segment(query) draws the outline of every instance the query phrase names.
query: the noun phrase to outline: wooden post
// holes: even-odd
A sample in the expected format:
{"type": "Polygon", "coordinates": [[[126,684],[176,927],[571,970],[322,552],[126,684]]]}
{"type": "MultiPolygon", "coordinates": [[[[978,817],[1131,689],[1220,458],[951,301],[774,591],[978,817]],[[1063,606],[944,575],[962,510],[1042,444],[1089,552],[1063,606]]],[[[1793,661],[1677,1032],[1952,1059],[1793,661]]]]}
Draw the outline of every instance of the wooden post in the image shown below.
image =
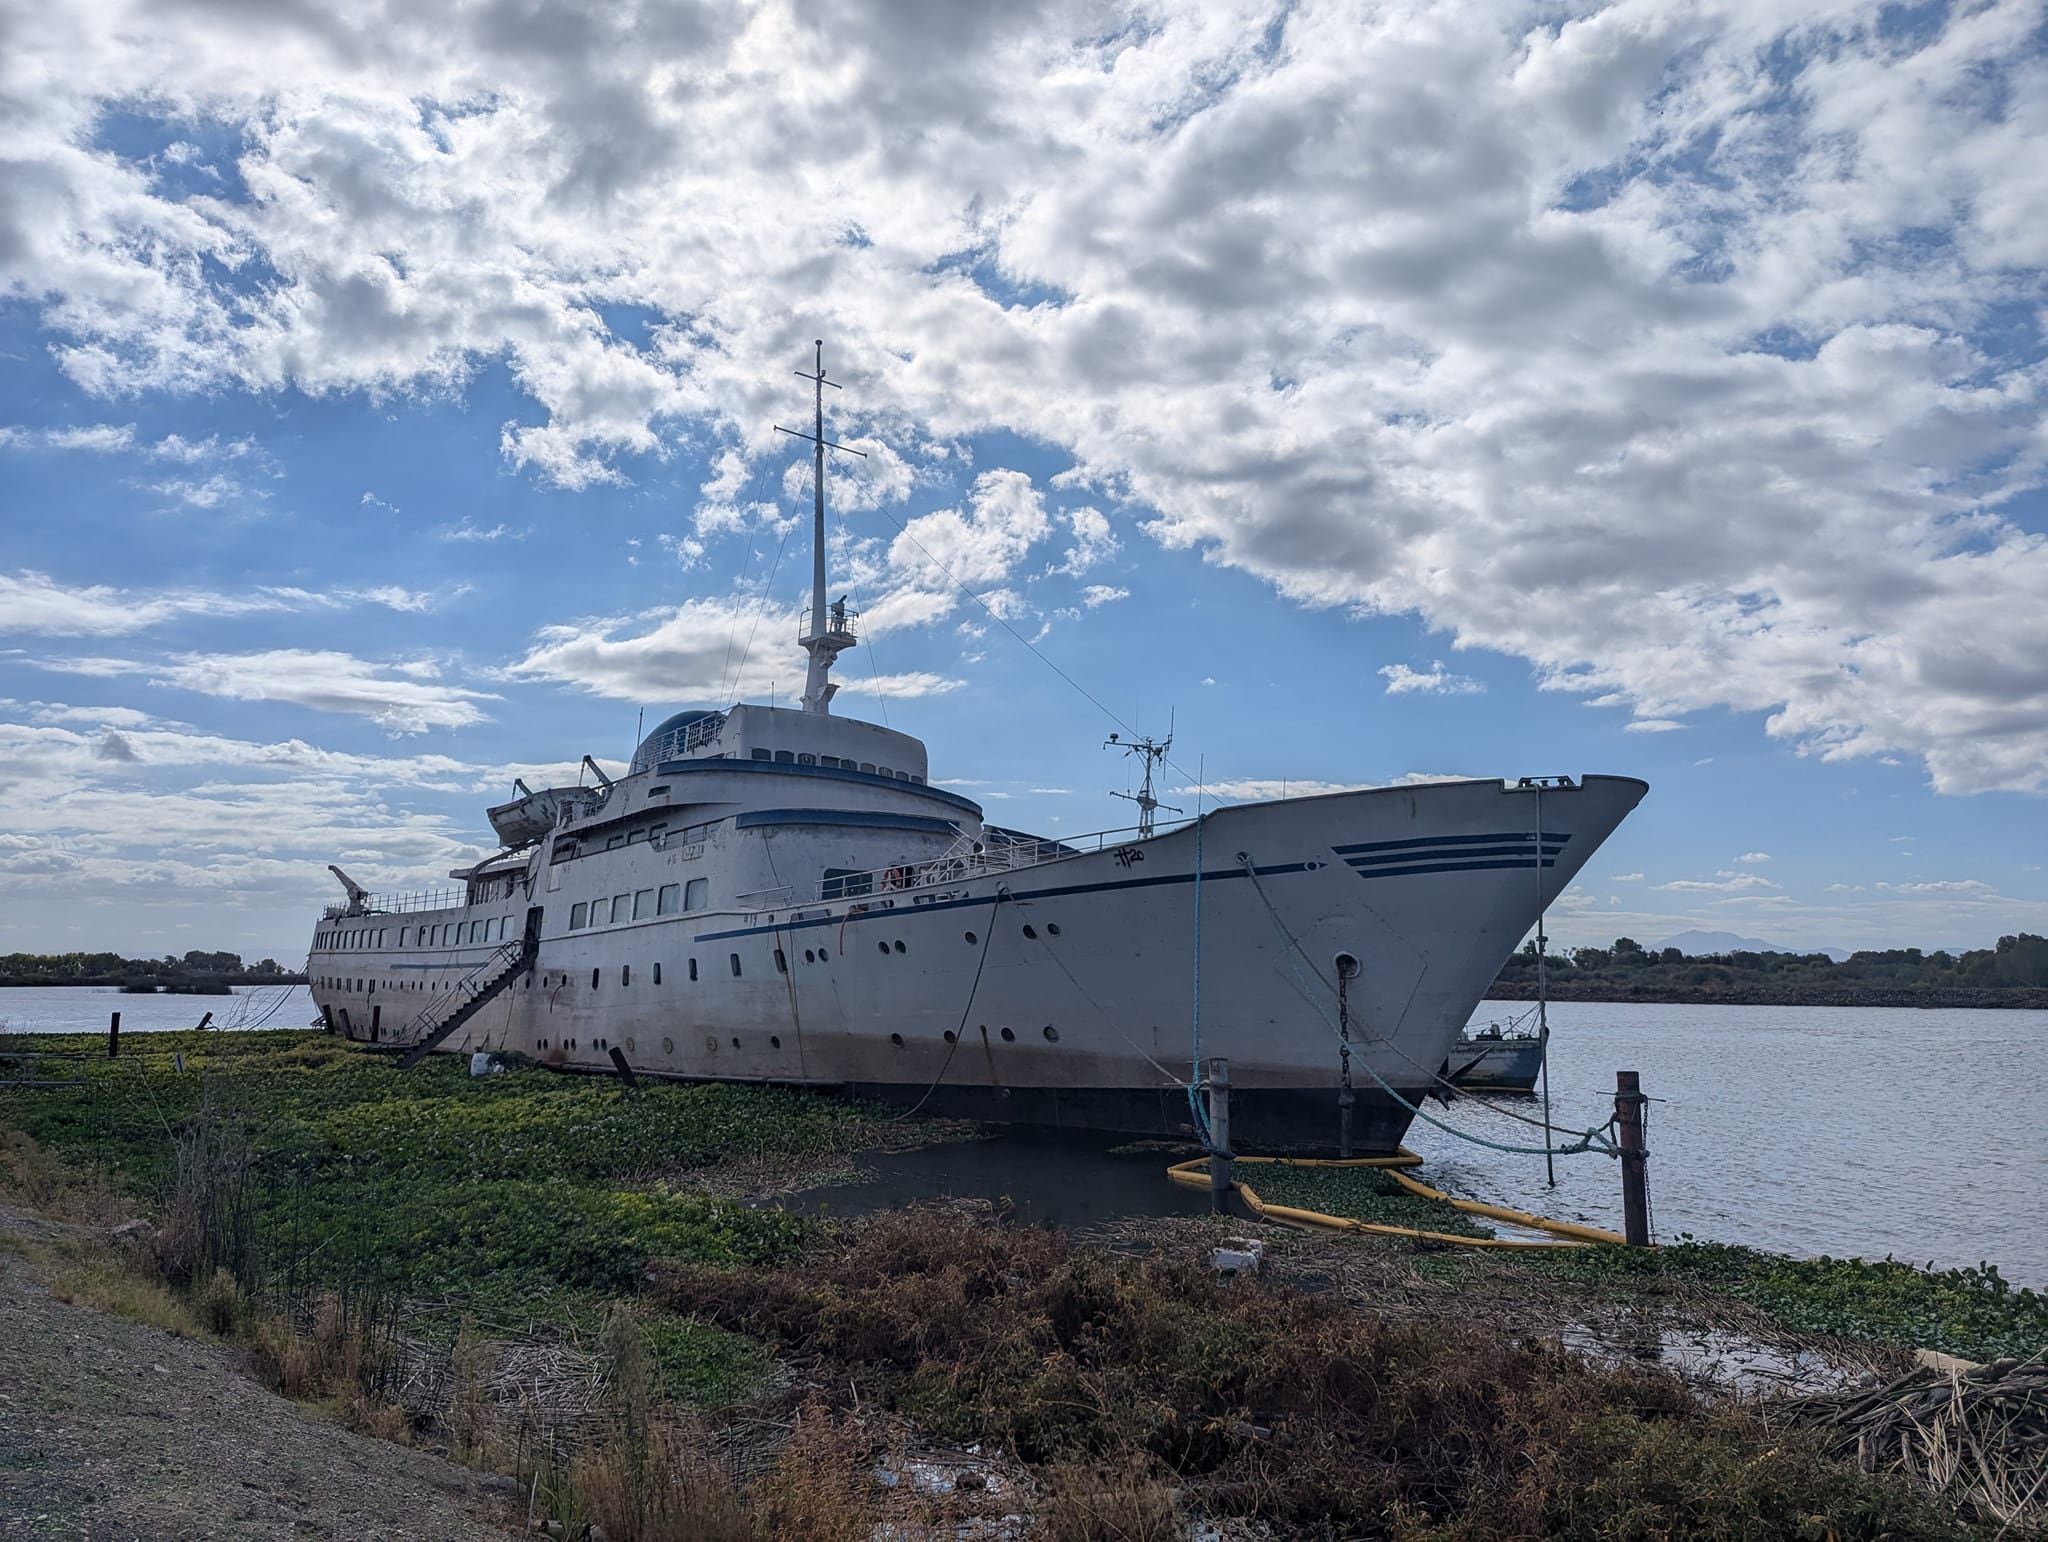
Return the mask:
{"type": "Polygon", "coordinates": [[[1645,1147],[1643,1107],[1647,1100],[1641,1091],[1639,1072],[1618,1070],[1615,1103],[1623,1187],[1625,1239],[1630,1246],[1648,1246],[1650,1242],[1646,1177],[1647,1152],[1645,1147]]]}
{"type": "Polygon", "coordinates": [[[213,1017],[213,1013],[209,1010],[203,1016],[201,1020],[196,1026],[195,1031],[205,1031],[209,1026],[213,1017]]]}
{"type": "Polygon", "coordinates": [[[108,1045],[107,1049],[108,1059],[117,1058],[119,1047],[119,1035],[121,1019],[121,1014],[118,1010],[111,1013],[108,1034],[108,1045]]]}
{"type": "Polygon", "coordinates": [[[1207,1063],[1209,1131],[1212,1148],[1210,1160],[1211,1203],[1216,1214],[1227,1214],[1228,1198],[1232,1183],[1232,1161],[1229,1128],[1229,1084],[1228,1061],[1224,1058],[1211,1058],[1207,1063]]]}
{"type": "Polygon", "coordinates": [[[609,1057],[628,1088],[637,1090],[637,1079],[626,1057],[620,1048],[615,1045],[609,1048],[609,1057]]]}

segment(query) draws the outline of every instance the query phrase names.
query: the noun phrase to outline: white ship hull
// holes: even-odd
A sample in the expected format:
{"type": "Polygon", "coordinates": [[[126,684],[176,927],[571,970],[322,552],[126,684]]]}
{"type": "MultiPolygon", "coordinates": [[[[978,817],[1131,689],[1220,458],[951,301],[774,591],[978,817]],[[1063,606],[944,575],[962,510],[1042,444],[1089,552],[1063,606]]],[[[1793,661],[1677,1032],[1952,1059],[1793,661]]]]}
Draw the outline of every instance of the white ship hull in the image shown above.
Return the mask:
{"type": "MultiPolygon", "coordinates": [[[[1245,1144],[1334,1144],[1340,1079],[1338,958],[1358,961],[1344,992],[1360,1147],[1395,1145],[1410,1117],[1384,1086],[1417,1101],[1502,964],[1536,919],[1647,790],[1639,780],[1600,777],[1540,790],[1495,782],[1444,783],[1225,807],[1200,822],[1201,882],[1196,883],[1196,827],[986,870],[978,858],[887,868],[937,789],[834,787],[836,809],[762,808],[786,790],[755,786],[767,765],[660,764],[610,791],[631,822],[635,783],[690,781],[706,800],[678,819],[718,813],[683,842],[668,834],[559,862],[544,841],[517,870],[470,881],[487,896],[455,908],[346,915],[323,923],[321,937],[373,945],[315,948],[314,1000],[336,1029],[364,1042],[412,1044],[448,1009],[451,982],[481,974],[533,918],[538,944],[529,969],[438,1048],[510,1050],[561,1066],[610,1072],[615,1048],[638,1074],[834,1086],[943,1113],[1178,1134],[1189,1122],[1184,1086],[1197,1051],[1197,894],[1199,889],[1199,1054],[1230,1060],[1234,1127],[1245,1144]],[[708,893],[767,897],[571,929],[571,906],[680,888],[701,873],[708,893]],[[820,871],[876,871],[869,893],[815,901],[820,871]],[[489,942],[442,945],[450,927],[480,927],[489,942]],[[795,866],[803,879],[774,888],[764,882],[795,866]]],[[[926,859],[946,844],[928,831],[926,859]]]]}

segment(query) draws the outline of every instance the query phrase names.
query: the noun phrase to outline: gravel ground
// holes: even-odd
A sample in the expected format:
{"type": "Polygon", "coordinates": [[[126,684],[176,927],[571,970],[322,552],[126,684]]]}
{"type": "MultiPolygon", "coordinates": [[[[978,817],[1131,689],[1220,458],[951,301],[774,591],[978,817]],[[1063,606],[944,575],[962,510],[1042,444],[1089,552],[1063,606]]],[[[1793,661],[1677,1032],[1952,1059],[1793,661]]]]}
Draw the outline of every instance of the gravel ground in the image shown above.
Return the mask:
{"type": "Polygon", "coordinates": [[[238,1352],[53,1299],[16,1243],[49,1225],[0,1207],[0,1538],[312,1538],[500,1539],[517,1534],[518,1503],[509,1480],[474,1472],[429,1454],[362,1436],[321,1421],[252,1381],[238,1352]]]}

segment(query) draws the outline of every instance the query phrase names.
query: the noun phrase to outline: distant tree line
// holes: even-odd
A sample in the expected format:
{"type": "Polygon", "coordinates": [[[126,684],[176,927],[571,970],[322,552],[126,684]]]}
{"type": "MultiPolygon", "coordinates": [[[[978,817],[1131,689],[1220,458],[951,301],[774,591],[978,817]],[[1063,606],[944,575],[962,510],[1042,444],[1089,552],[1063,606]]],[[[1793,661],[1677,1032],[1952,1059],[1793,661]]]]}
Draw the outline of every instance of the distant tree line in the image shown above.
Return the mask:
{"type": "MultiPolygon", "coordinates": [[[[1610,948],[1586,947],[1545,954],[1544,969],[1554,999],[1841,1005],[2048,1006],[2048,938],[2024,933],[1999,938],[1994,947],[1954,953],[1914,948],[1858,951],[1839,963],[1825,954],[1741,951],[1690,957],[1674,947],[1651,951],[1628,937],[1617,938],[1610,948]]],[[[1504,966],[1491,992],[1496,999],[1533,999],[1537,986],[1537,955],[1532,941],[1504,966]]]]}
{"type": "Polygon", "coordinates": [[[143,982],[171,984],[201,981],[235,984],[270,984],[303,979],[268,957],[247,965],[238,953],[195,950],[178,957],[130,959],[113,952],[77,952],[51,955],[22,953],[0,955],[0,984],[15,986],[38,985],[113,985],[143,982]]]}

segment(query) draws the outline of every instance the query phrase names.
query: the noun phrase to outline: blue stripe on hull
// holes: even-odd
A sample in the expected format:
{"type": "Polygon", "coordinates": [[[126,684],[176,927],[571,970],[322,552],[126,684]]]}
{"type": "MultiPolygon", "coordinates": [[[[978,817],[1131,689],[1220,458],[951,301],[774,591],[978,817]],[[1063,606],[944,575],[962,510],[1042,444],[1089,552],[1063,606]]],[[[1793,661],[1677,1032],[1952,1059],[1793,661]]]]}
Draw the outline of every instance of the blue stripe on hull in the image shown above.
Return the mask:
{"type": "MultiPolygon", "coordinates": [[[[1341,854],[1488,844],[1518,844],[1523,850],[1539,838],[1536,832],[1502,832],[1496,833],[1407,839],[1339,845],[1332,848],[1341,854]]],[[[1543,832],[1540,838],[1545,845],[1563,844],[1571,838],[1568,833],[1543,832]]]]}

